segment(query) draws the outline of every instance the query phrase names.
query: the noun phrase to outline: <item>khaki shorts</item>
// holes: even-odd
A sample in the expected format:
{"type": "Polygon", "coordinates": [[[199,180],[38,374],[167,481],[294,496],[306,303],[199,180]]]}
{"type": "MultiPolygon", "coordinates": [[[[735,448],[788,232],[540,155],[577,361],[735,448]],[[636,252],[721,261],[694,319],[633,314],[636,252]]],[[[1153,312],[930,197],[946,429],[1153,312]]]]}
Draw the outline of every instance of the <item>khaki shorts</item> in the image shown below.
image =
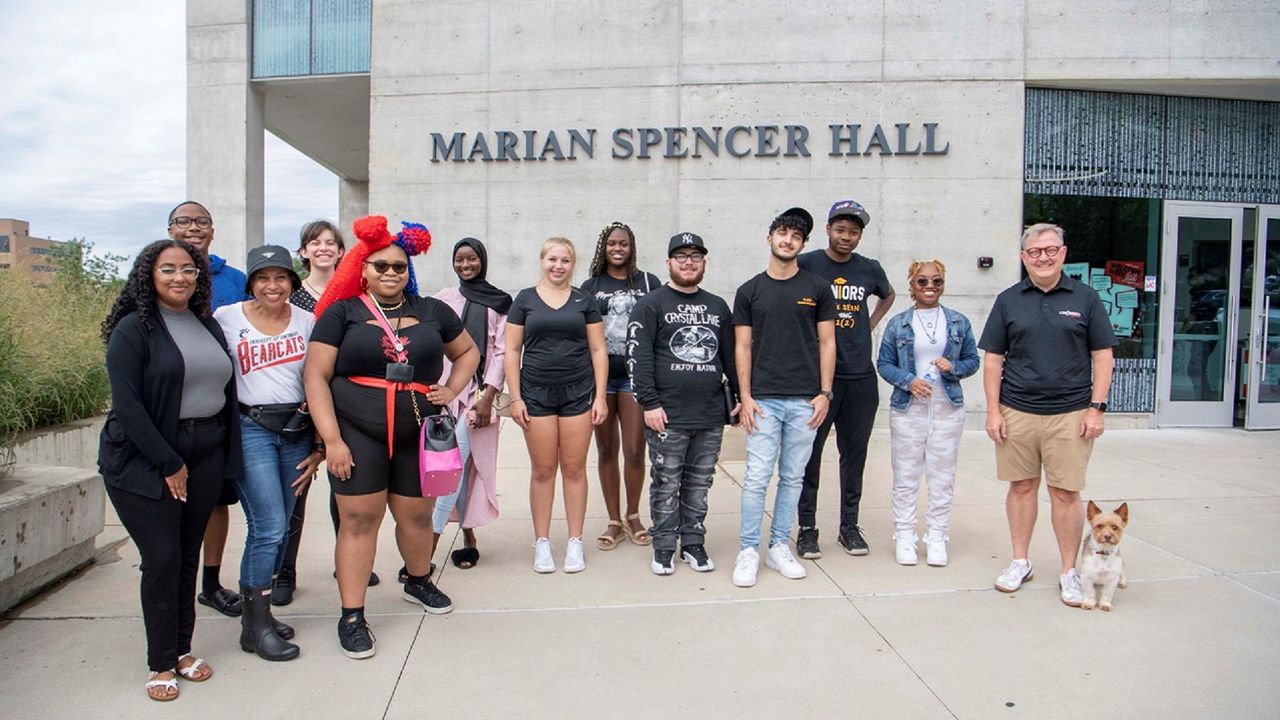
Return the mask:
{"type": "Polygon", "coordinates": [[[1006,423],[1007,437],[1005,443],[996,445],[997,475],[999,480],[1009,482],[1041,477],[1042,466],[1045,479],[1050,486],[1065,490],[1078,492],[1084,489],[1087,469],[1094,441],[1080,437],[1080,427],[1087,409],[1052,415],[1039,415],[1022,412],[1001,404],[1000,412],[1006,423]]]}

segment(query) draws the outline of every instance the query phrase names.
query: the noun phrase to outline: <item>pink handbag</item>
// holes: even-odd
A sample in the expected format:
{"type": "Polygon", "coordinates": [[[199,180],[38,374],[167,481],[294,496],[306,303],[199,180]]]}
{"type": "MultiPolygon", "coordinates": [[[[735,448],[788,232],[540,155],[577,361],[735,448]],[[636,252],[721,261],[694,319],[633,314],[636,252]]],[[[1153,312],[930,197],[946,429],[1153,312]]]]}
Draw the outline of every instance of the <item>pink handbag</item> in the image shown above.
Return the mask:
{"type": "Polygon", "coordinates": [[[419,472],[422,497],[440,497],[449,495],[456,491],[462,474],[463,463],[455,432],[456,419],[445,407],[440,414],[422,418],[419,451],[419,472]]]}

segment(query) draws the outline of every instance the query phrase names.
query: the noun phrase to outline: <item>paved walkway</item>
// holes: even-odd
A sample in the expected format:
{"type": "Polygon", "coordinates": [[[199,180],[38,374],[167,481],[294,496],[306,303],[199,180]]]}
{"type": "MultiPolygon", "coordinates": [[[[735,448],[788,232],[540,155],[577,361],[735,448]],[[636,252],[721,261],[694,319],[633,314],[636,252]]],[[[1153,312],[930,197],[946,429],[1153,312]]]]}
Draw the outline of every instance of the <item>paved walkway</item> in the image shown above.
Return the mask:
{"type": "MultiPolygon", "coordinates": [[[[585,573],[542,576],[531,572],[530,523],[526,496],[528,460],[517,428],[504,429],[500,492],[504,517],[480,531],[481,563],[467,572],[443,564],[441,583],[458,608],[448,616],[428,616],[400,600],[391,523],[384,525],[377,568],[386,582],[369,592],[368,613],[378,641],[376,657],[362,662],[344,659],[335,638],[337,596],[331,576],[332,540],[322,490],[311,501],[296,602],[279,613],[297,627],[301,658],[275,665],[238,651],[238,623],[200,607],[195,646],[218,670],[207,685],[182,684],[179,702],[167,706],[146,701],[143,630],[137,596],[137,553],[110,513],[98,563],[0,621],[0,718],[248,717],[317,720],[328,718],[974,718],[1275,718],[1280,708],[1280,434],[1193,430],[1112,430],[1097,444],[1086,497],[1108,507],[1127,500],[1133,515],[1123,549],[1130,582],[1109,614],[1068,609],[1056,599],[1056,559],[1045,501],[1031,552],[1038,579],[1013,596],[995,592],[991,583],[1009,559],[1002,486],[992,479],[994,458],[985,434],[968,431],[962,448],[949,568],[899,567],[892,561],[887,431],[873,435],[862,521],[873,550],[869,557],[846,557],[836,544],[835,443],[825,459],[820,518],[826,554],[797,582],[762,567],[758,586],[739,590],[729,580],[736,547],[743,438],[730,435],[711,497],[708,548],[719,568],[704,576],[680,564],[674,577],[649,573],[650,550],[626,544],[606,554],[589,545],[585,573]]],[[[243,519],[237,511],[223,579],[233,581],[243,539],[243,519]]],[[[604,529],[604,511],[593,481],[587,536],[604,529]]],[[[558,518],[551,538],[561,556],[564,525],[558,518]]]]}

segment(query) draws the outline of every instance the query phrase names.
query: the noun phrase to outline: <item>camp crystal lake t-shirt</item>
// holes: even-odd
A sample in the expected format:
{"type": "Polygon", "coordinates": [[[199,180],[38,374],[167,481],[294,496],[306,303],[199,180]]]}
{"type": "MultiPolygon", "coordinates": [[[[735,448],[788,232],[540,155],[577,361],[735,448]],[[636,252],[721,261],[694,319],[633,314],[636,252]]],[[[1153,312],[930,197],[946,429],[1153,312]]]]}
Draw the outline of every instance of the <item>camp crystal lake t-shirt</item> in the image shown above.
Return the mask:
{"type": "Polygon", "coordinates": [[[653,274],[637,271],[629,281],[617,279],[605,272],[600,275],[589,278],[582,284],[581,289],[594,299],[596,308],[603,320],[605,337],[610,361],[610,378],[617,379],[627,378],[626,361],[626,346],[629,316],[638,299],[663,284],[653,274]]]}
{"type": "Polygon", "coordinates": [[[879,261],[854,253],[848,261],[841,263],[833,261],[825,250],[815,250],[800,255],[797,260],[800,267],[819,276],[827,281],[836,306],[836,318],[835,322],[837,353],[835,377],[842,379],[857,379],[874,376],[875,371],[872,361],[872,340],[867,301],[873,296],[883,298],[895,293],[879,261]]]}
{"type": "Polygon", "coordinates": [[[307,343],[314,325],[314,315],[297,307],[290,307],[289,324],[279,335],[264,335],[246,318],[243,302],[218,308],[213,315],[223,329],[224,336],[236,367],[237,390],[239,402],[250,405],[297,403],[304,399],[302,373],[307,343]]]}
{"type": "Polygon", "coordinates": [[[785,280],[776,280],[763,271],[739,287],[735,296],[733,321],[736,326],[752,327],[751,394],[754,398],[776,397],[814,397],[822,390],[821,385],[817,323],[836,319],[836,305],[826,280],[805,270],[785,280]]]}
{"type": "Polygon", "coordinates": [[[667,426],[682,429],[703,429],[725,424],[722,378],[727,377],[736,394],[737,383],[734,368],[734,332],[729,306],[721,297],[701,289],[688,293],[663,285],[641,298],[631,313],[628,364],[636,398],[646,410],[663,408],[667,416],[667,426]]]}
{"type": "MultiPolygon", "coordinates": [[[[334,372],[337,377],[366,376],[385,379],[387,364],[396,360],[396,351],[380,325],[372,322],[375,318],[358,296],[337,302],[328,307],[315,324],[310,340],[339,348],[334,372]]],[[[406,297],[402,308],[386,312],[392,328],[396,330],[398,318],[417,318],[418,324],[401,325],[396,333],[408,356],[408,363],[414,367],[414,382],[430,385],[440,382],[443,368],[444,345],[453,340],[464,330],[461,321],[448,305],[433,298],[406,297]]]]}
{"type": "Polygon", "coordinates": [[[587,324],[602,322],[601,316],[590,296],[578,288],[572,288],[565,304],[558,308],[552,308],[543,301],[535,288],[525,288],[517,294],[507,316],[508,325],[524,326],[520,379],[546,386],[563,386],[582,381],[591,376],[592,368],[586,333],[587,324]]]}

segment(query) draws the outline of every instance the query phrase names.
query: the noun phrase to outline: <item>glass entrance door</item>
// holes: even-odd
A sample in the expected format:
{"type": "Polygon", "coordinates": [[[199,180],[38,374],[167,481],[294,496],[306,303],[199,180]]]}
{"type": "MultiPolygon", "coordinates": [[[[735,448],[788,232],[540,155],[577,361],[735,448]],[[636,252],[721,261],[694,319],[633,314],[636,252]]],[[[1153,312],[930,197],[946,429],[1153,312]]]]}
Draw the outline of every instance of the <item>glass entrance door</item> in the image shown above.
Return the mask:
{"type": "Polygon", "coordinates": [[[1236,342],[1239,305],[1241,236],[1243,207],[1166,201],[1163,252],[1159,282],[1161,288],[1160,323],[1162,337],[1158,359],[1157,423],[1161,426],[1233,426],[1234,391],[1237,367],[1236,342]]]}
{"type": "Polygon", "coordinates": [[[1251,291],[1251,302],[1248,307],[1249,317],[1241,321],[1251,329],[1246,358],[1247,367],[1240,370],[1247,378],[1245,427],[1251,430],[1280,428],[1280,206],[1264,206],[1259,211],[1257,239],[1250,267],[1246,268],[1246,291],[1251,291]]]}

